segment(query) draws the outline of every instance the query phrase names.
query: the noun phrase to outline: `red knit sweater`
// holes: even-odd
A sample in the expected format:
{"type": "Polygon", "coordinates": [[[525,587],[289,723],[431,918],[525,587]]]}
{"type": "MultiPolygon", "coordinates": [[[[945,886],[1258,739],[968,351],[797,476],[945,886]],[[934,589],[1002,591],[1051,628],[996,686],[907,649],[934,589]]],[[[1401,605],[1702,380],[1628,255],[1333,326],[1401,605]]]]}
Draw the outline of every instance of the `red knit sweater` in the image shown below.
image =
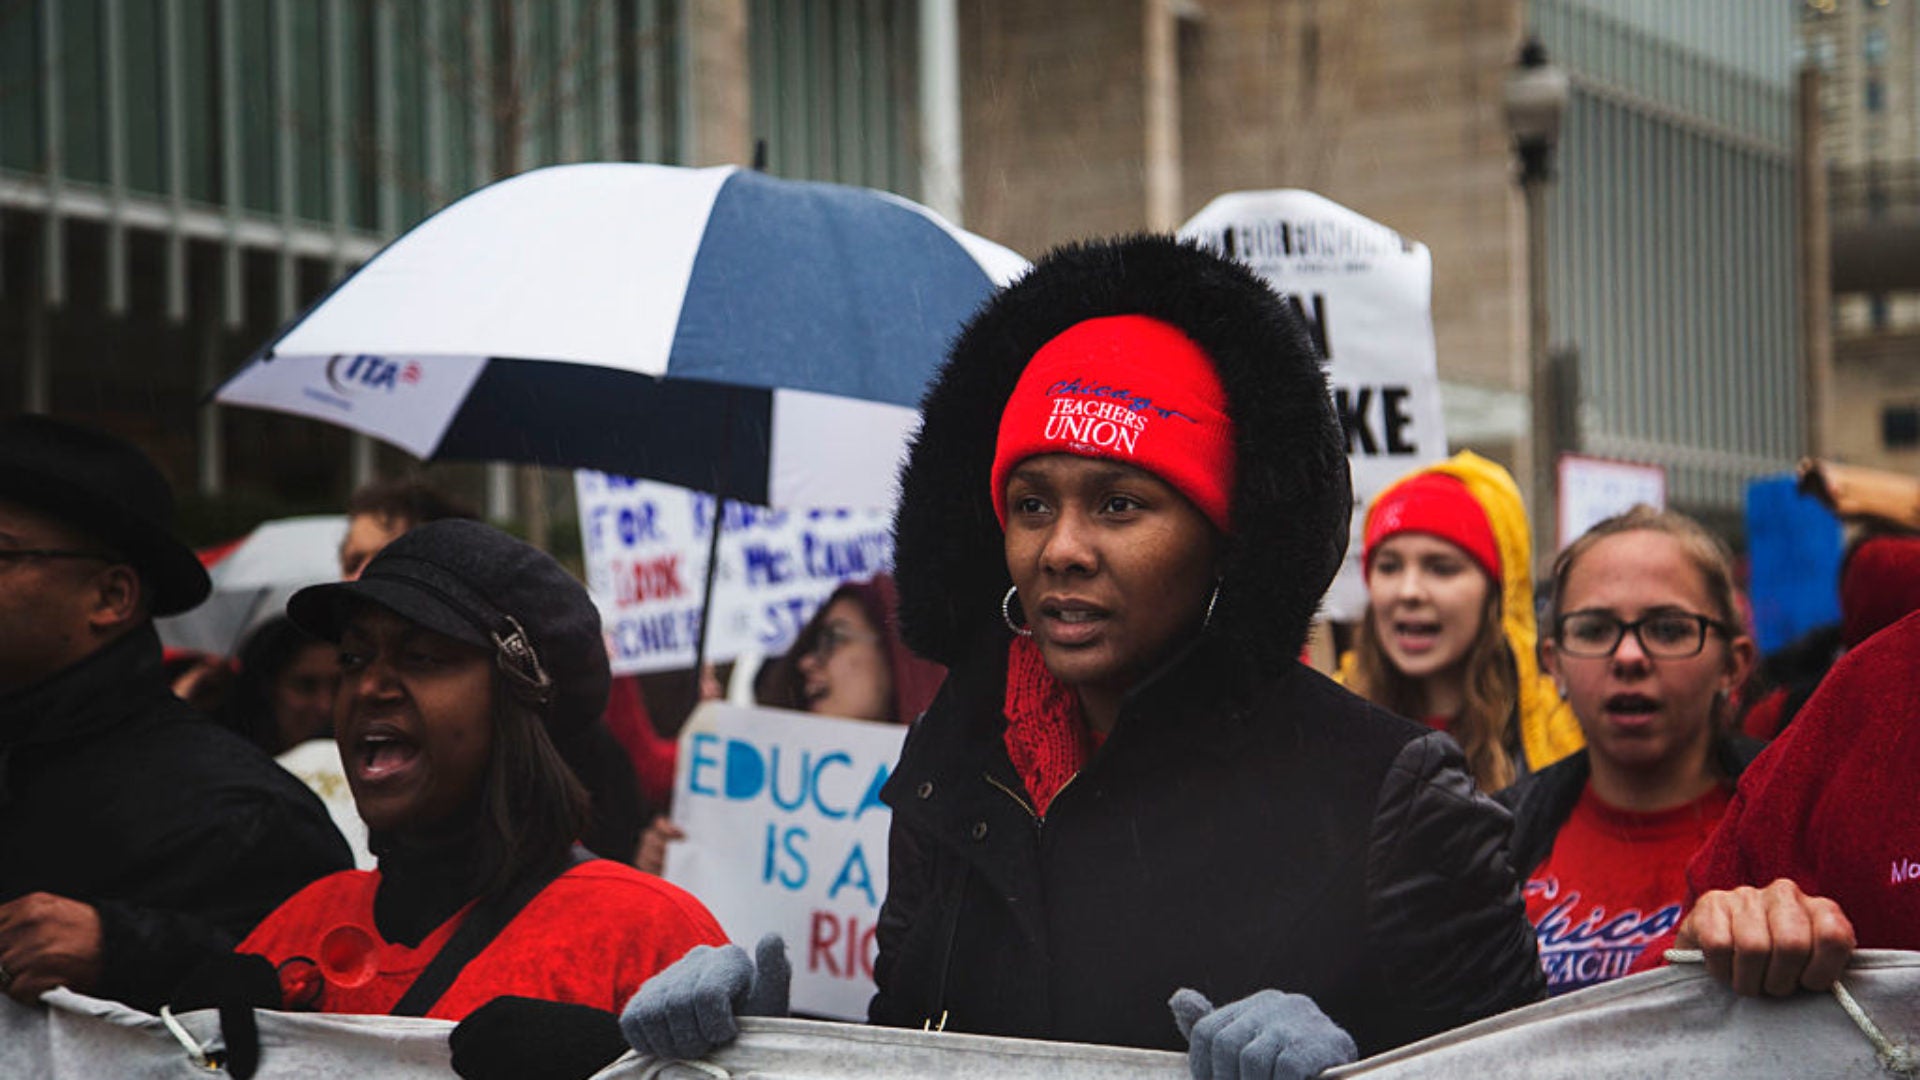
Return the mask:
{"type": "Polygon", "coordinates": [[[1838,661],[1792,723],[1746,770],[1722,826],[1687,869],[1691,894],[1743,885],[1765,886],[1776,878],[1793,878],[1807,893],[1835,899],[1853,923],[1860,947],[1920,949],[1920,802],[1912,795],[1920,767],[1920,614],[1913,614],[1871,638],[1838,661]]]}
{"type": "MultiPolygon", "coordinates": [[[[426,1015],[456,1021],[494,997],[508,994],[589,1006],[618,1013],[642,982],[699,944],[724,944],[727,940],[710,913],[691,895],[655,877],[604,859],[575,865],[536,896],[464,970],[426,1015]]],[[[472,909],[469,903],[414,947],[384,941],[375,926],[372,903],[381,879],[379,871],[343,871],[318,880],[277,908],[236,949],[264,956],[280,968],[291,1006],[332,1013],[385,1014],[391,1010],[472,909]]]]}

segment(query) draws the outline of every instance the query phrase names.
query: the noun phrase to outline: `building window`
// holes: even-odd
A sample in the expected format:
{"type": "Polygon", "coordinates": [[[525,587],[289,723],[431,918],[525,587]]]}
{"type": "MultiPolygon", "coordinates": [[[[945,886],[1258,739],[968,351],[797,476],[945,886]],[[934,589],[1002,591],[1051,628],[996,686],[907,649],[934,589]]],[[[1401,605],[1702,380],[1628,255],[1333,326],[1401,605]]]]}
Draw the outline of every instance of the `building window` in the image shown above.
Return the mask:
{"type": "Polygon", "coordinates": [[[1920,448],[1920,405],[1908,404],[1885,406],[1882,413],[1882,443],[1887,450],[1920,448]]]}
{"type": "Polygon", "coordinates": [[[1876,26],[1867,28],[1863,40],[1863,55],[1866,62],[1870,65],[1878,66],[1882,63],[1887,51],[1887,35],[1883,28],[1876,26]]]}
{"type": "Polygon", "coordinates": [[[1883,111],[1885,102],[1885,91],[1884,84],[1876,78],[1865,81],[1865,107],[1868,112],[1878,113],[1883,111]]]}

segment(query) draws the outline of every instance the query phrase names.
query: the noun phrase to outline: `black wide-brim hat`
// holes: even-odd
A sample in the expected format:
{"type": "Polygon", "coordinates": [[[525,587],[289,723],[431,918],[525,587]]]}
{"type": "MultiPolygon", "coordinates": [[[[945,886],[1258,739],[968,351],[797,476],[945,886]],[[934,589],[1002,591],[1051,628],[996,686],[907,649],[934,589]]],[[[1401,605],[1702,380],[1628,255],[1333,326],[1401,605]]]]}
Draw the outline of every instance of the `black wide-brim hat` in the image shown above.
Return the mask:
{"type": "Polygon", "coordinates": [[[84,532],[125,558],[139,573],[147,589],[152,615],[169,615],[187,611],[204,601],[212,587],[207,572],[191,549],[175,535],[173,490],[151,460],[136,446],[111,434],[30,413],[0,421],[0,498],[52,517],[84,532]]]}
{"type": "Polygon", "coordinates": [[[435,632],[494,652],[504,670],[518,672],[556,740],[578,733],[604,712],[612,680],[599,613],[584,587],[547,553],[476,520],[448,519],[415,527],[382,549],[355,580],[307,587],[288,600],[287,613],[298,626],[323,640],[337,642],[358,607],[370,603],[435,632]]]}

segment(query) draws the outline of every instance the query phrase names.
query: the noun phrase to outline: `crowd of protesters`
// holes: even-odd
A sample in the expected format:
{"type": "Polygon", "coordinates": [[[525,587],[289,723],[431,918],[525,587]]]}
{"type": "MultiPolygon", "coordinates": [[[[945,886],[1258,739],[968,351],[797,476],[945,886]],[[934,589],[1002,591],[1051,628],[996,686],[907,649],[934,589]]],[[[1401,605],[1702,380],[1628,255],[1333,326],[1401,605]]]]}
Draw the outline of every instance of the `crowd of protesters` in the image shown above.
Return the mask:
{"type": "MultiPolygon", "coordinates": [[[[1240,265],[1170,239],[1146,237],[1057,249],[975,314],[931,387],[902,478],[893,575],[842,585],[756,682],[762,704],[910,728],[882,797],[894,815],[869,1021],[884,1025],[1186,1051],[1196,1077],[1303,1076],[1519,1006],[1660,964],[1668,946],[1701,949],[1713,974],[1747,995],[1831,986],[1857,946],[1920,948],[1920,822],[1903,780],[1920,761],[1920,537],[1881,526],[1852,547],[1842,575],[1844,656],[1766,687],[1726,546],[1685,515],[1641,507],[1598,524],[1559,553],[1537,607],[1525,508],[1510,474],[1471,452],[1413,472],[1373,499],[1360,534],[1368,605],[1332,678],[1302,662],[1310,625],[1347,549],[1353,490],[1324,366],[1299,315],[1240,265]]],[[[26,1002],[59,985],[149,1009],[207,1005],[448,1018],[462,1074],[585,1076],[630,1046],[661,1057],[699,1057],[736,1035],[736,1016],[787,1012],[784,943],[732,946],[700,900],[657,876],[679,831],[666,804],[674,750],[629,682],[612,679],[594,603],[558,562],[414,480],[373,485],[351,500],[337,582],[306,587],[224,661],[168,672],[152,619],[201,603],[209,575],[175,531],[170,487],[137,447],[71,423],[25,415],[0,422],[0,990],[26,1002]]],[[[250,1073],[260,1052],[230,1031],[231,1072],[250,1073]]]]}

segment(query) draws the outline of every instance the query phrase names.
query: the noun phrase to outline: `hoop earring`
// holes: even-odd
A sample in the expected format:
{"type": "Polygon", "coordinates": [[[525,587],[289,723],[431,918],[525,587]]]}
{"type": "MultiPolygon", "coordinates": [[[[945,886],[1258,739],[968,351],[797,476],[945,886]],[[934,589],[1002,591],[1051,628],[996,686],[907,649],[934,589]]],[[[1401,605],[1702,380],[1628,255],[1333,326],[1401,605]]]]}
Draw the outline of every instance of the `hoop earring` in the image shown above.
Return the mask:
{"type": "Polygon", "coordinates": [[[1018,624],[1014,620],[1012,614],[1012,606],[1017,594],[1017,586],[1010,586],[1003,598],[1002,607],[1003,621],[1010,630],[1017,635],[1025,637],[1031,637],[1033,633],[1030,627],[1018,624]]]}
{"type": "Polygon", "coordinates": [[[1209,630],[1211,627],[1221,589],[1221,580],[1216,579],[1207,607],[1202,626],[1203,632],[1209,630]]]}

